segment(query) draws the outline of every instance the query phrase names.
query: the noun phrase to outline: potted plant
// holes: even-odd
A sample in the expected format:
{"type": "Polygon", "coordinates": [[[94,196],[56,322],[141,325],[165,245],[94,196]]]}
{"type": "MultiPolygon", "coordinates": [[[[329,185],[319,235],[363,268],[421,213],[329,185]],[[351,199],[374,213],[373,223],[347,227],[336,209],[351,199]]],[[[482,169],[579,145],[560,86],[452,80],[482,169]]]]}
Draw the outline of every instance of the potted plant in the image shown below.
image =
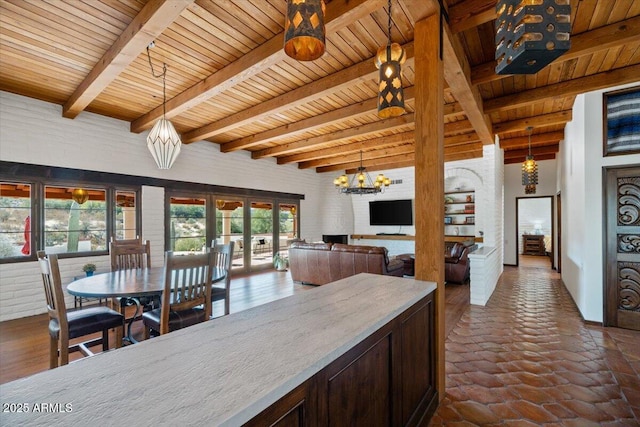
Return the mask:
{"type": "Polygon", "coordinates": [[[274,255],[273,262],[274,266],[277,271],[286,271],[289,265],[289,263],[288,258],[279,254],[279,252],[274,255]]]}
{"type": "Polygon", "coordinates": [[[92,276],[94,272],[96,269],[96,265],[92,263],[86,263],[82,268],[82,269],[86,274],[86,276],[92,276]]]}

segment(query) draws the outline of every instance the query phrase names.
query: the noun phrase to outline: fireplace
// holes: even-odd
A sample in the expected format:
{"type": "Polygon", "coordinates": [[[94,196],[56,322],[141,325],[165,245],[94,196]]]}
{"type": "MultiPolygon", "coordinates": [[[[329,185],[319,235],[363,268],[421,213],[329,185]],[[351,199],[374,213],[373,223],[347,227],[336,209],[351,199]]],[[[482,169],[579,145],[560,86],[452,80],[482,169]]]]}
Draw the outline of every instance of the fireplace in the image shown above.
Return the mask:
{"type": "Polygon", "coordinates": [[[322,240],[326,243],[337,243],[348,244],[348,235],[344,234],[342,235],[323,235],[322,240]]]}

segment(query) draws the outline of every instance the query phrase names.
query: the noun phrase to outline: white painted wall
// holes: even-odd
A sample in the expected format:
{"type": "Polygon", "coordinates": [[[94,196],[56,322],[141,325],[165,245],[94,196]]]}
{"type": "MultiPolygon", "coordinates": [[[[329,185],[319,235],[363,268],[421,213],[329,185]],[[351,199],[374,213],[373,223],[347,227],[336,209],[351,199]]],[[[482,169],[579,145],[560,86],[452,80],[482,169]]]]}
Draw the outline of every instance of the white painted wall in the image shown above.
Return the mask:
{"type": "MultiPolygon", "coordinates": [[[[348,210],[344,216],[339,211],[345,209],[345,203],[335,203],[333,185],[330,179],[311,170],[299,170],[296,165],[278,166],[273,159],[251,160],[249,152],[220,153],[218,145],[203,141],[183,146],[180,156],[171,170],[158,170],[146,146],[146,133],[134,134],[129,131],[129,123],[85,112],[73,120],[62,118],[61,106],[0,91],[0,160],[163,178],[182,181],[302,194],[306,195],[300,206],[301,224],[301,237],[310,240],[317,240],[334,226],[330,218],[346,218],[341,226],[348,230],[352,226],[353,216],[348,210]]],[[[45,304],[37,262],[0,264],[0,321],[27,316],[44,312],[45,304]]],[[[151,241],[153,261],[154,265],[162,265],[164,246],[164,189],[144,186],[142,190],[143,238],[151,241]]],[[[99,271],[107,271],[109,267],[108,256],[61,259],[62,282],[69,282],[75,276],[82,274],[81,267],[86,262],[95,262],[99,271]]]]}
{"type": "MultiPolygon", "coordinates": [[[[561,145],[560,157],[562,176],[560,180],[562,199],[562,278],[585,320],[603,322],[604,265],[603,218],[603,167],[636,164],[640,164],[640,154],[603,157],[602,95],[604,91],[595,91],[577,96],[573,110],[573,120],[565,127],[565,141],[561,145]]],[[[637,85],[637,83],[606,90],[607,92],[637,85]]]]}
{"type": "Polygon", "coordinates": [[[557,192],[557,168],[556,164],[558,160],[549,160],[537,161],[539,182],[535,195],[526,195],[522,183],[522,176],[521,163],[511,164],[504,166],[504,264],[509,265],[516,265],[516,260],[517,252],[519,248],[519,239],[516,233],[516,197],[523,197],[555,196],[557,192]]]}

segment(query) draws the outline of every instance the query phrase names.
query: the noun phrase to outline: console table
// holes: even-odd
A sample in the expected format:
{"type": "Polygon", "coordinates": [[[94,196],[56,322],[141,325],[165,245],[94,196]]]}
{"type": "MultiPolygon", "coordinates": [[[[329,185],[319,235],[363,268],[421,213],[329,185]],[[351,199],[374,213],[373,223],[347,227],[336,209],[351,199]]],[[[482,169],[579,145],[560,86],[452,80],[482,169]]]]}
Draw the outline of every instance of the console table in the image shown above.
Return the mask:
{"type": "Polygon", "coordinates": [[[16,409],[11,413],[3,413],[3,425],[121,425],[123,420],[143,420],[146,425],[201,425],[205,426],[276,425],[329,425],[329,420],[349,420],[355,425],[426,425],[438,402],[438,394],[435,387],[435,283],[363,273],[269,303],[189,327],[130,346],[85,358],[61,367],[2,385],[0,401],[4,407],[16,409]],[[34,411],[36,405],[58,405],[43,412],[34,411]]]}
{"type": "Polygon", "coordinates": [[[523,255],[546,255],[544,240],[544,235],[533,235],[523,234],[523,255]]]}

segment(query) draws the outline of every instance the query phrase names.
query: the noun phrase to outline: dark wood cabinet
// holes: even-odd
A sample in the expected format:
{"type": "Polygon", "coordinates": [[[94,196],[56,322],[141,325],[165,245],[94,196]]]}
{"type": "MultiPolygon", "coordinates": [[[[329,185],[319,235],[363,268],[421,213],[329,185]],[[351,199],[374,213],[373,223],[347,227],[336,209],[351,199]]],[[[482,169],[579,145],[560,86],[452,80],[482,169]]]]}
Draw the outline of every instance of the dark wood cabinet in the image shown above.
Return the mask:
{"type": "Polygon", "coordinates": [[[435,386],[435,310],[432,293],[376,331],[284,397],[270,406],[246,425],[277,426],[408,426],[427,425],[437,405],[438,395],[435,386]]]}
{"type": "Polygon", "coordinates": [[[526,234],[522,236],[523,238],[523,255],[546,255],[544,240],[544,235],[526,235],[526,234]]]}

